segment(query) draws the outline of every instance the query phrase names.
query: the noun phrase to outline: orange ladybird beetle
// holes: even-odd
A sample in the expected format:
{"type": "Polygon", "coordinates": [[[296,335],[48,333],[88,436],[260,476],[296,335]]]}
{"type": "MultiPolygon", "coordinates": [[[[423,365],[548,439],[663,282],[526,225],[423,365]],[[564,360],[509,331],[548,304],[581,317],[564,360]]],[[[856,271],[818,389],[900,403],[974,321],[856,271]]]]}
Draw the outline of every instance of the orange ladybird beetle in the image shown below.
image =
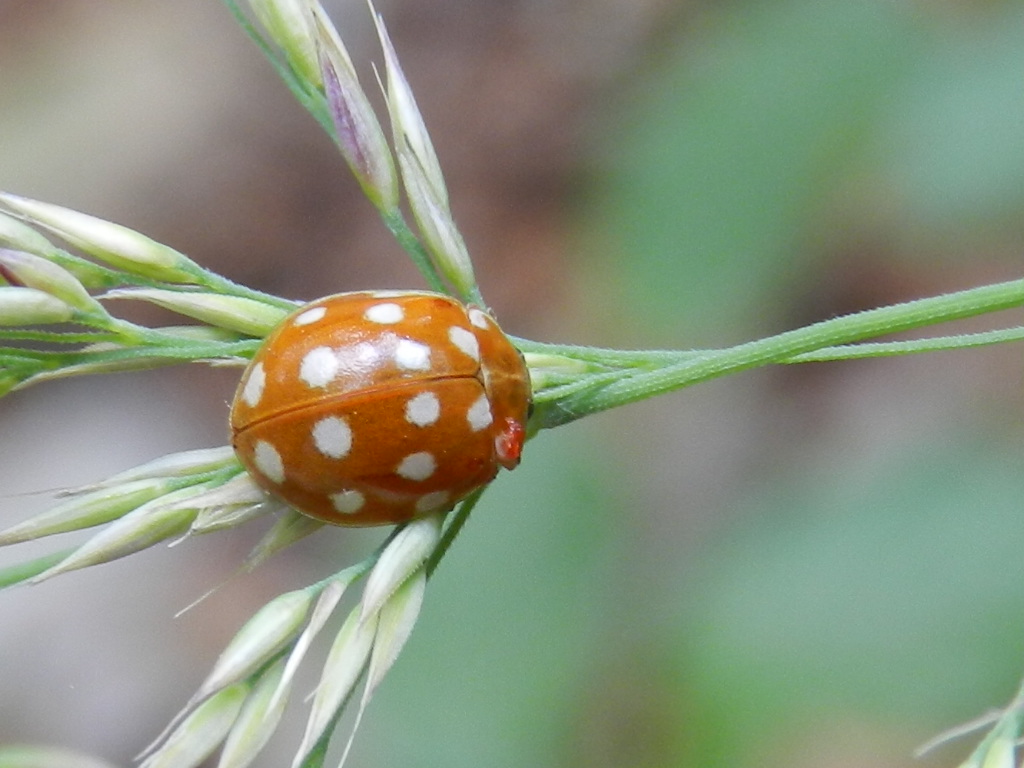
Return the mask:
{"type": "Polygon", "coordinates": [[[443,511],[493,479],[500,467],[512,469],[519,463],[531,395],[529,377],[523,358],[486,311],[433,292],[373,292],[342,293],[312,302],[291,314],[269,335],[244,372],[231,407],[230,421],[234,451],[259,485],[307,515],[332,524],[358,526],[400,523],[424,514],[443,511]]]}

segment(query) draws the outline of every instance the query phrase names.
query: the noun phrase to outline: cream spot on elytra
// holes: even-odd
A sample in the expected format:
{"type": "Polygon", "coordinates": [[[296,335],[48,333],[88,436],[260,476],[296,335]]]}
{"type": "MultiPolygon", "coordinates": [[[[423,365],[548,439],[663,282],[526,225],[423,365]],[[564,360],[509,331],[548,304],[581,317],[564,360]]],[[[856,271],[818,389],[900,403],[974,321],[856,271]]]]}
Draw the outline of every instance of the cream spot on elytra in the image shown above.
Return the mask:
{"type": "Polygon", "coordinates": [[[251,408],[255,408],[261,399],[264,391],[266,380],[266,373],[262,362],[258,362],[251,370],[243,388],[242,395],[243,401],[251,408]]]}
{"type": "Polygon", "coordinates": [[[351,429],[345,420],[339,417],[330,416],[320,420],[312,427],[312,435],[315,446],[320,453],[329,458],[336,459],[344,458],[350,451],[352,444],[352,434],[351,429]]]}
{"type": "Polygon", "coordinates": [[[347,490],[337,493],[331,494],[330,499],[332,504],[336,511],[343,514],[353,514],[359,511],[365,505],[365,498],[363,494],[355,490],[347,490]]]}
{"type": "Polygon", "coordinates": [[[430,348],[422,343],[407,339],[400,339],[395,348],[395,362],[399,369],[406,370],[414,370],[419,371],[430,369],[430,348]]]}
{"type": "Polygon", "coordinates": [[[315,323],[322,319],[326,315],[327,309],[323,306],[319,306],[308,309],[297,316],[293,322],[294,325],[303,326],[315,323]]]}
{"type": "Polygon", "coordinates": [[[255,443],[253,450],[254,463],[258,471],[275,484],[283,483],[285,476],[283,462],[279,453],[268,441],[260,440],[255,443]]]}
{"type": "Polygon", "coordinates": [[[463,353],[475,361],[479,362],[480,358],[480,353],[478,341],[475,335],[471,332],[458,326],[454,326],[449,329],[448,336],[452,343],[463,353]]]}
{"type": "Polygon", "coordinates": [[[424,513],[438,511],[446,507],[449,501],[449,494],[443,490],[426,494],[418,499],[415,505],[415,510],[419,513],[424,513]]]}
{"type": "Polygon", "coordinates": [[[382,503],[394,506],[402,506],[410,503],[414,496],[409,494],[391,491],[381,488],[374,488],[374,494],[375,500],[379,500],[382,503]]]}
{"type": "Polygon", "coordinates": [[[409,480],[422,481],[430,477],[436,471],[436,462],[432,454],[428,452],[418,452],[406,456],[396,468],[396,472],[399,476],[409,480]]]}
{"type": "Polygon", "coordinates": [[[308,352],[301,361],[299,375],[300,379],[310,387],[323,388],[330,383],[337,373],[340,365],[338,358],[334,351],[328,347],[316,347],[308,352]]]}
{"type": "Polygon", "coordinates": [[[407,422],[418,427],[426,427],[432,425],[440,418],[440,402],[436,394],[432,392],[421,392],[407,402],[405,406],[405,417],[407,422]]]}
{"type": "Polygon", "coordinates": [[[473,308],[469,310],[468,314],[471,324],[480,329],[487,329],[489,326],[489,318],[487,314],[481,310],[476,308],[473,308]]]}
{"type": "Polygon", "coordinates": [[[476,432],[485,428],[491,424],[493,419],[488,398],[486,394],[482,394],[470,407],[467,413],[467,419],[472,431],[476,432]]]}
{"type": "Polygon", "coordinates": [[[397,323],[404,319],[404,311],[400,305],[388,302],[374,305],[368,308],[364,313],[364,318],[371,322],[382,324],[392,324],[397,323]]]}

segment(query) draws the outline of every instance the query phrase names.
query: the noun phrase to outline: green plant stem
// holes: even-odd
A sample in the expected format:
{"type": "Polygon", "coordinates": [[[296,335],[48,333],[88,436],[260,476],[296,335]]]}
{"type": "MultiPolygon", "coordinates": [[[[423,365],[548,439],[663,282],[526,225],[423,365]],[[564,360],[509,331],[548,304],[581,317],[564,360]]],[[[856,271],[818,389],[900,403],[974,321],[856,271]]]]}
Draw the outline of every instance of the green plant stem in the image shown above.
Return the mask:
{"type": "Polygon", "coordinates": [[[15,375],[17,381],[23,382],[20,386],[54,378],[93,373],[106,373],[155,367],[199,360],[249,359],[260,343],[256,339],[231,343],[223,342],[208,343],[184,341],[171,345],[117,348],[97,351],[0,350],[0,371],[5,370],[15,375]]]}
{"type": "Polygon", "coordinates": [[[991,760],[986,759],[996,740],[1001,738],[1019,744],[1021,727],[1024,722],[1024,683],[1022,683],[1012,701],[1003,711],[984,716],[977,721],[944,734],[915,751],[915,757],[921,757],[936,747],[994,721],[994,725],[974,750],[969,758],[961,764],[962,768],[969,766],[988,766],[991,760]]]}
{"type": "Polygon", "coordinates": [[[512,336],[508,337],[521,352],[567,358],[573,361],[591,362],[604,369],[613,365],[620,368],[631,367],[651,368],[652,366],[673,364],[702,355],[707,350],[623,350],[574,345],[567,345],[539,342],[512,336]]]}
{"type": "Polygon", "coordinates": [[[223,0],[225,5],[248,36],[262,52],[297,100],[316,120],[329,137],[335,137],[333,121],[322,94],[309,92],[303,81],[296,75],[286,61],[275,51],[273,46],[253,23],[249,19],[235,0],[223,0]]]}
{"type": "Polygon", "coordinates": [[[430,578],[446,554],[467,521],[469,516],[481,497],[487,486],[484,486],[471,494],[460,503],[444,531],[440,540],[425,565],[427,577],[430,578]]]}
{"type": "Polygon", "coordinates": [[[631,368],[623,371],[612,381],[604,381],[544,404],[543,412],[538,414],[542,428],[550,428],[585,416],[726,375],[772,363],[786,362],[802,354],[879,336],[1024,305],[1024,280],[1016,280],[899,304],[827,320],[799,329],[721,350],[707,350],[678,362],[651,370],[631,368]]]}
{"type": "Polygon", "coordinates": [[[216,293],[252,299],[289,312],[299,306],[299,302],[284,298],[246,287],[216,273],[200,268],[196,275],[197,280],[201,280],[198,284],[216,293]]]}
{"type": "MultiPolygon", "coordinates": [[[[12,342],[25,341],[59,344],[90,344],[104,342],[121,342],[121,336],[108,332],[60,332],[21,328],[9,329],[0,330],[0,340],[12,342]]],[[[0,348],[0,355],[7,350],[0,348]]]]}
{"type": "Polygon", "coordinates": [[[826,347],[789,358],[781,362],[788,363],[822,362],[906,355],[957,349],[966,349],[1024,340],[1024,327],[1010,328],[977,333],[893,342],[864,343],[826,347]]]}
{"type": "Polygon", "coordinates": [[[45,571],[63,560],[75,551],[75,546],[63,550],[46,554],[33,559],[0,568],[0,589],[21,583],[45,571]]]}
{"type": "MultiPolygon", "coordinates": [[[[286,61],[276,53],[273,46],[243,12],[235,0],[222,0],[246,33],[258,46],[296,98],[318,122],[326,133],[337,143],[336,131],[326,99],[320,91],[312,91],[292,70],[286,61]]],[[[391,211],[379,210],[380,216],[388,229],[407,253],[426,280],[431,290],[443,293],[451,293],[422,244],[405,220],[400,210],[396,209],[391,211]]],[[[462,300],[482,303],[479,293],[468,296],[461,296],[462,300]]],[[[267,300],[275,298],[261,295],[235,293],[240,295],[267,300]]],[[[217,288],[211,283],[207,283],[208,287],[217,288]]]]}
{"type": "Polygon", "coordinates": [[[443,293],[450,293],[439,273],[422,244],[410,228],[399,210],[389,212],[380,212],[383,222],[409,256],[426,281],[431,290],[443,293]]]}

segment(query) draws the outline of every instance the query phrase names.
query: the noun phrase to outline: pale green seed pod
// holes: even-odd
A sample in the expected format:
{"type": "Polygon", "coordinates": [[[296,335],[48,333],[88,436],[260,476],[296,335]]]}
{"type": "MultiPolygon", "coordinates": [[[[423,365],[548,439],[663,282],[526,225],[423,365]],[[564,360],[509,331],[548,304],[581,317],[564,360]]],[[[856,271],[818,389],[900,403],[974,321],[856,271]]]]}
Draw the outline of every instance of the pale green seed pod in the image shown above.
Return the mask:
{"type": "Polygon", "coordinates": [[[304,759],[323,737],[327,728],[350,697],[368,661],[376,630],[376,614],[362,621],[358,609],[350,613],[336,637],[324,666],[315,694],[305,732],[293,763],[293,768],[300,766],[304,759]]]}
{"type": "Polygon", "coordinates": [[[18,326],[61,323],[71,321],[75,315],[75,311],[70,305],[50,294],[34,288],[11,286],[0,286],[0,326],[18,326]]]}
{"type": "Polygon", "coordinates": [[[413,94],[399,63],[398,58],[381,16],[374,9],[373,16],[385,59],[386,77],[386,100],[392,124],[396,148],[406,142],[415,157],[425,179],[443,206],[448,208],[448,197],[440,164],[413,94]]]}
{"type": "Polygon", "coordinates": [[[420,569],[434,550],[440,538],[443,515],[434,514],[414,520],[406,525],[394,537],[383,552],[367,579],[361,602],[361,615],[364,619],[379,612],[385,603],[407,579],[420,569]]]}
{"type": "Polygon", "coordinates": [[[113,290],[103,295],[103,299],[123,299],[144,300],[173,311],[211,324],[257,337],[265,336],[287,315],[287,311],[253,299],[200,291],[179,291],[151,288],[127,288],[113,290]]]}
{"type": "Polygon", "coordinates": [[[0,248],[0,268],[13,277],[22,286],[36,289],[48,293],[85,314],[107,317],[108,313],[96,299],[91,296],[77,278],[62,267],[40,256],[31,253],[0,248]]]}
{"type": "Polygon", "coordinates": [[[30,583],[38,583],[63,573],[111,561],[144,549],[185,531],[196,515],[196,509],[190,505],[190,500],[210,487],[207,483],[164,494],[122,516],[95,534],[61,562],[33,578],[30,583]]]}
{"type": "Polygon", "coordinates": [[[394,663],[409,637],[418,618],[425,594],[427,577],[422,567],[398,588],[385,603],[379,613],[378,628],[368,670],[364,701],[367,701],[394,663]]]}
{"type": "Polygon", "coordinates": [[[471,259],[464,241],[447,206],[446,200],[430,182],[417,158],[400,146],[398,153],[399,162],[410,207],[424,241],[435,263],[441,272],[463,296],[473,295],[477,285],[471,259]]]}
{"type": "Polygon", "coordinates": [[[250,691],[248,683],[240,683],[221,691],[206,701],[184,720],[156,750],[149,755],[139,768],[193,768],[201,763],[219,746],[230,731],[250,691]]]}
{"type": "Polygon", "coordinates": [[[229,445],[210,449],[199,449],[169,454],[119,473],[101,482],[82,487],[73,492],[91,491],[96,488],[109,486],[140,479],[169,477],[178,478],[224,468],[237,463],[233,450],[229,445]]]}
{"type": "Polygon", "coordinates": [[[1000,736],[993,740],[987,751],[981,764],[981,768],[1013,768],[1017,765],[1016,756],[1016,746],[1014,740],[1006,736],[1000,736]]]}
{"type": "Polygon", "coordinates": [[[374,11],[374,19],[385,59],[386,79],[386,101],[392,125],[393,139],[408,200],[424,241],[438,268],[464,297],[477,293],[477,285],[468,250],[451,214],[448,193],[439,161],[411,89],[405,76],[381,16],[374,11]]]}
{"type": "Polygon", "coordinates": [[[273,709],[287,694],[296,673],[312,643],[332,614],[354,576],[346,576],[343,572],[327,582],[320,593],[306,626],[295,642],[288,656],[281,679],[269,707],[273,709]]]}
{"type": "Polygon", "coordinates": [[[397,210],[399,201],[399,186],[393,158],[382,128],[367,96],[360,85],[349,55],[340,37],[330,20],[317,4],[312,4],[312,27],[316,35],[323,78],[323,88],[334,121],[337,141],[342,153],[369,200],[381,211],[390,212],[397,210]]]}
{"type": "Polygon", "coordinates": [[[212,670],[193,697],[193,703],[201,701],[219,690],[249,677],[299,634],[313,602],[313,597],[308,590],[297,590],[280,595],[265,605],[247,621],[220,655],[212,670]]]}
{"type": "Polygon", "coordinates": [[[171,484],[169,480],[151,478],[125,482],[117,485],[99,488],[86,493],[76,495],[64,502],[29,519],[0,532],[0,547],[61,533],[96,526],[119,518],[142,505],[166,493],[171,484]]]}
{"type": "Polygon", "coordinates": [[[243,471],[220,486],[209,491],[193,501],[201,509],[190,527],[190,533],[197,534],[206,533],[233,527],[274,510],[280,509],[283,505],[272,499],[262,489],[258,487],[248,473],[243,471]]]}
{"type": "Polygon", "coordinates": [[[172,282],[192,283],[199,269],[192,261],[179,252],[126,227],[69,209],[7,193],[0,193],[0,203],[50,231],[92,256],[124,271],[145,277],[172,282]]]}
{"type": "Polygon", "coordinates": [[[284,671],[284,659],[281,659],[260,675],[226,738],[217,768],[245,768],[253,762],[273,733],[281,719],[287,702],[287,696],[276,696],[284,671]]]}
{"type": "Polygon", "coordinates": [[[247,556],[240,570],[252,571],[274,554],[321,529],[325,523],[298,512],[282,503],[282,508],[274,524],[247,556]]]}
{"type": "Polygon", "coordinates": [[[345,764],[363,715],[375,691],[396,660],[411,633],[421,609],[426,587],[427,577],[422,566],[392,594],[377,615],[377,628],[368,665],[364,690],[350,735],[343,752],[340,764],[345,764]]]}
{"type": "Polygon", "coordinates": [[[0,246],[35,254],[41,256],[46,256],[54,251],[55,247],[42,235],[32,228],[11,216],[0,213],[0,246]]]}
{"type": "Polygon", "coordinates": [[[308,0],[249,0],[249,4],[258,20],[274,43],[281,49],[294,72],[309,85],[311,90],[321,88],[320,70],[315,41],[311,33],[309,19],[308,0]]]}

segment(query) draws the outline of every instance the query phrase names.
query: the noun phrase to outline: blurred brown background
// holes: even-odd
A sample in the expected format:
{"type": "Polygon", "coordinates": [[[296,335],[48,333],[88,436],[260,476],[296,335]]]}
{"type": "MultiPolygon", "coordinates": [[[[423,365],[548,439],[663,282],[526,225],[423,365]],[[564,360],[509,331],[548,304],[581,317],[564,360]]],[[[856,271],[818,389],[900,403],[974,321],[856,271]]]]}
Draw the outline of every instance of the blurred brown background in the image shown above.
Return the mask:
{"type": "MultiPolygon", "coordinates": [[[[497,483],[435,581],[410,646],[366,715],[350,766],[905,766],[918,743],[1008,697],[1022,670],[1020,349],[991,350],[757,372],[587,420],[531,443],[522,468],[497,483]]],[[[861,308],[1020,276],[1024,247],[1024,36],[1024,13],[1016,2],[549,0],[395,0],[379,3],[430,128],[484,293],[509,332],[542,340],[639,347],[723,345],[861,308]]],[[[420,287],[421,281],[359,194],[340,158],[217,1],[0,0],[0,188],[110,218],[170,244],[233,279],[296,299],[367,287],[420,287]]],[[[326,532],[218,592],[179,619],[172,615],[230,574],[261,533],[259,524],[0,595],[0,743],[47,742],[84,750],[125,766],[189,697],[235,629],[269,597],[317,579],[364,553],[378,532],[326,532]]],[[[237,371],[192,368],[54,383],[0,400],[0,527],[47,506],[49,489],[86,483],[170,451],[221,444],[237,371]]],[[[362,2],[327,3],[368,85],[379,56],[362,2]]],[[[261,765],[287,765],[302,728],[299,698],[261,765]]],[[[964,748],[957,745],[922,764],[953,766],[964,748]]],[[[35,552],[0,553],[2,564],[35,552]]]]}

